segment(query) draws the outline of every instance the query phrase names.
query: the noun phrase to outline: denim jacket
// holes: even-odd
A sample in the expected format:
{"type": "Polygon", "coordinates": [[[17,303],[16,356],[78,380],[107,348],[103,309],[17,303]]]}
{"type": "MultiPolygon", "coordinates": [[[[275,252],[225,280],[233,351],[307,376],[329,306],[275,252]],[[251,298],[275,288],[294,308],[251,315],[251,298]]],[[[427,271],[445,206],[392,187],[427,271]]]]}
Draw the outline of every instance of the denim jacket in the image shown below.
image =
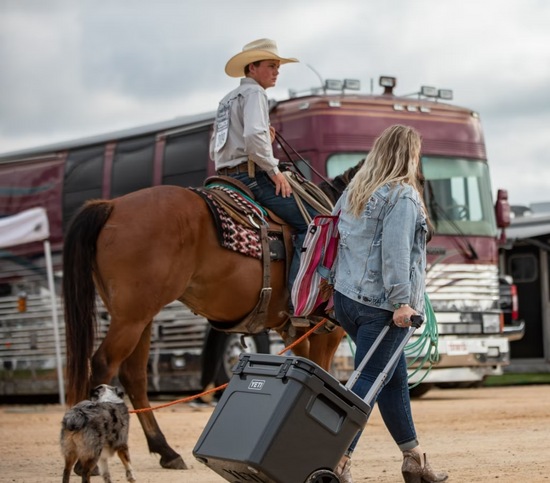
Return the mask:
{"type": "Polygon", "coordinates": [[[335,290],[358,302],[394,312],[396,303],[407,303],[420,314],[424,312],[425,273],[426,267],[426,245],[427,223],[420,197],[417,191],[409,185],[392,185],[388,183],[372,194],[359,218],[348,212],[348,191],[346,190],[334,209],[333,214],[340,212],[339,228],[340,240],[337,261],[331,277],[335,290]]]}

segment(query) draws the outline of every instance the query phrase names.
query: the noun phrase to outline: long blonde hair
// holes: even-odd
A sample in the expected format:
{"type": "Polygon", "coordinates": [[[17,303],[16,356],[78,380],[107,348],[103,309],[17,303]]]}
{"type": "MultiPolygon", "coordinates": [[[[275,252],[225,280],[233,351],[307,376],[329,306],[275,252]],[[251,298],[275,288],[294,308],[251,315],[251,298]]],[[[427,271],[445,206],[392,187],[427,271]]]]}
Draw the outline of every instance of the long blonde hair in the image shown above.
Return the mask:
{"type": "Polygon", "coordinates": [[[385,130],[375,141],[372,151],[368,155],[363,165],[349,184],[348,191],[348,211],[358,218],[363,211],[370,196],[379,188],[389,182],[393,184],[408,184],[412,186],[421,194],[422,190],[419,180],[418,162],[421,148],[421,135],[412,127],[401,125],[394,125],[385,130]]]}

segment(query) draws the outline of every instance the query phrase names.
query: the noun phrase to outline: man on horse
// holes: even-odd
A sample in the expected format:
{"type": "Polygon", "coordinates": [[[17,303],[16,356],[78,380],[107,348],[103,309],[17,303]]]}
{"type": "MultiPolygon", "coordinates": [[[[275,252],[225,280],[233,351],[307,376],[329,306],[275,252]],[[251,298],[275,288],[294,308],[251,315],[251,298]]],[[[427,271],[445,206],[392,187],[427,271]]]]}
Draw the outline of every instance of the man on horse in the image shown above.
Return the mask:
{"type": "MultiPolygon", "coordinates": [[[[279,56],[275,41],[267,39],[260,39],[245,45],[242,52],[231,58],[226,65],[225,71],[230,77],[241,78],[240,85],[221,100],[217,113],[214,131],[210,144],[210,156],[214,161],[218,174],[233,177],[247,185],[254,195],[256,201],[290,224],[295,230],[294,247],[301,247],[305,238],[308,226],[294,198],[290,184],[278,168],[279,160],[274,158],[272,146],[275,136],[275,129],[270,125],[268,97],[265,90],[276,85],[280,65],[299,61],[294,58],[283,58],[279,56]]],[[[291,290],[299,270],[300,260],[300,250],[295,250],[289,272],[289,290],[291,290]]],[[[304,202],[305,207],[312,218],[318,214],[310,205],[304,202]]]]}

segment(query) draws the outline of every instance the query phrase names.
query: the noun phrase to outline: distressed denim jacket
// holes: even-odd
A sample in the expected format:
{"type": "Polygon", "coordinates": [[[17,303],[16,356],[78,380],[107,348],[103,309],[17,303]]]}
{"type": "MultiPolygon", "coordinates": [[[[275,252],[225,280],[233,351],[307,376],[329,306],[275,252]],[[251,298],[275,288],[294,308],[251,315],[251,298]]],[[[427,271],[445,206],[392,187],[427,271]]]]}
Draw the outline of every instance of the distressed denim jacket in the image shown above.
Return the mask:
{"type": "Polygon", "coordinates": [[[335,290],[360,303],[391,311],[395,310],[394,303],[407,303],[420,314],[424,312],[425,273],[426,267],[426,245],[427,223],[420,197],[417,191],[409,185],[392,185],[388,183],[372,194],[359,218],[348,212],[348,191],[346,190],[334,208],[333,215],[341,211],[339,223],[340,240],[337,261],[331,277],[335,290]]]}

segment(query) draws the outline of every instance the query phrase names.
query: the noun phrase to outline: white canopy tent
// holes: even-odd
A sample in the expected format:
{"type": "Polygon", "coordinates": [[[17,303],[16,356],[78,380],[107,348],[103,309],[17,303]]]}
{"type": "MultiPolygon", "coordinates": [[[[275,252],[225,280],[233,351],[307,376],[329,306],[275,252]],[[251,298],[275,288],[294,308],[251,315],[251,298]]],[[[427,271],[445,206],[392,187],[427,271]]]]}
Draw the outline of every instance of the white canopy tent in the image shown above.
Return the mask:
{"type": "Polygon", "coordinates": [[[43,242],[46,263],[48,284],[50,295],[56,354],[60,402],[63,406],[65,403],[65,393],[62,364],[58,319],[53,272],[53,266],[49,238],[50,234],[47,214],[44,208],[39,207],[27,210],[16,215],[0,218],[0,249],[38,241],[43,242]]]}

